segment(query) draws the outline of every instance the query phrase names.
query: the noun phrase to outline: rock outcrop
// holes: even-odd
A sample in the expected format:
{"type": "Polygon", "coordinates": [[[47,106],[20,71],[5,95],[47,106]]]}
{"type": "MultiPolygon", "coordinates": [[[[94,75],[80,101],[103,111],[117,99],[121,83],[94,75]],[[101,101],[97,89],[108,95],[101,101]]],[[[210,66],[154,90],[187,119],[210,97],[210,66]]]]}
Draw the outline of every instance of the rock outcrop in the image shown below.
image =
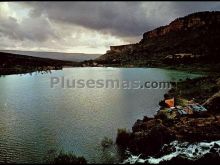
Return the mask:
{"type": "Polygon", "coordinates": [[[128,45],[113,46],[110,46],[110,52],[114,52],[118,53],[131,51],[132,53],[132,51],[135,46],[135,44],[130,44],[128,45]]]}
{"type": "Polygon", "coordinates": [[[204,104],[204,107],[205,105],[208,109],[212,110],[212,112],[216,113],[220,113],[220,91],[218,92],[208,99],[204,104]]]}
{"type": "MultiPolygon", "coordinates": [[[[207,141],[220,140],[220,116],[211,116],[206,118],[193,118],[183,117],[177,120],[164,120],[157,118],[148,118],[146,121],[146,118],[142,120],[138,120],[134,125],[131,133],[127,133],[127,135],[123,133],[124,140],[120,139],[121,140],[117,139],[117,143],[120,147],[121,143],[119,142],[123,142],[123,147],[128,149],[134,154],[139,154],[141,153],[146,156],[152,156],[158,153],[164,144],[168,144],[174,140],[181,141],[185,141],[193,143],[196,142],[207,141]]],[[[119,133],[118,137],[122,138],[119,133]]]]}
{"type": "Polygon", "coordinates": [[[219,88],[220,81],[219,76],[207,77],[202,77],[194,79],[188,79],[179,83],[177,88],[173,87],[164,98],[175,97],[176,102],[178,106],[179,104],[178,97],[184,98],[188,100],[196,99],[195,101],[205,105],[208,111],[205,115],[196,115],[180,116],[176,118],[167,118],[161,115],[161,111],[159,111],[153,118],[145,117],[141,120],[137,120],[132,128],[132,132],[118,131],[116,143],[123,148],[128,149],[132,154],[139,155],[140,153],[144,156],[154,156],[158,154],[161,148],[164,144],[168,144],[173,141],[195,143],[204,141],[209,142],[214,141],[220,139],[220,126],[219,95],[220,95],[219,88]]]}
{"type": "Polygon", "coordinates": [[[143,41],[146,40],[163,36],[171,32],[175,32],[187,30],[194,29],[204,26],[210,25],[214,23],[218,24],[219,22],[220,24],[220,14],[217,13],[219,12],[201,12],[203,13],[198,13],[192,14],[183,18],[179,18],[170,23],[169,25],[157,28],[157,29],[144,33],[143,37],[143,41]]]}
{"type": "Polygon", "coordinates": [[[151,31],[147,32],[143,34],[143,39],[139,43],[127,45],[115,46],[110,47],[110,50],[106,52],[107,53],[96,60],[100,61],[104,61],[108,63],[114,60],[121,64],[134,64],[144,61],[146,65],[151,63],[156,64],[166,63],[166,58],[168,55],[181,54],[189,54],[196,55],[197,59],[193,60],[186,59],[184,62],[188,62],[193,63],[197,62],[210,63],[220,61],[219,53],[220,49],[219,44],[220,46],[220,11],[214,12],[202,12],[191,14],[185,17],[176,19],[168,25],[157,28],[151,31]]]}

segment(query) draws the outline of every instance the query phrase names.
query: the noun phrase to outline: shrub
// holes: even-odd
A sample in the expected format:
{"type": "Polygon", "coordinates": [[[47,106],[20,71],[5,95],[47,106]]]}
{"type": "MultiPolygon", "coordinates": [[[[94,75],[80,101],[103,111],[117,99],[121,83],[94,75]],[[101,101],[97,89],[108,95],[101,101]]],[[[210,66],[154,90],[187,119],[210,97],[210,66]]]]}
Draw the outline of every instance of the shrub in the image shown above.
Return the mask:
{"type": "Polygon", "coordinates": [[[127,129],[118,129],[116,141],[116,144],[124,148],[127,146],[130,140],[130,133],[125,130],[127,129]]]}
{"type": "Polygon", "coordinates": [[[51,151],[53,152],[50,152],[46,159],[47,159],[46,162],[48,164],[87,164],[87,162],[85,158],[83,157],[78,157],[71,153],[63,153],[62,151],[58,154],[55,153],[55,151],[51,151]]]}
{"type": "Polygon", "coordinates": [[[112,144],[113,146],[113,140],[107,137],[104,137],[102,141],[101,140],[101,145],[103,148],[107,148],[111,146],[112,144]]]}

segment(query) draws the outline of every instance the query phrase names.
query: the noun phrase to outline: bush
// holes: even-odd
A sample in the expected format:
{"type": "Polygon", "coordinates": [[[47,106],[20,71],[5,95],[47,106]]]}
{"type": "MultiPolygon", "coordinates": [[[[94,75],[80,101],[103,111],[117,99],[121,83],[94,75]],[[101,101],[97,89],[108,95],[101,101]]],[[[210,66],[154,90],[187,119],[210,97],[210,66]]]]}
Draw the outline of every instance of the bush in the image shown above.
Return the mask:
{"type": "Polygon", "coordinates": [[[55,153],[55,151],[51,151],[48,155],[46,159],[46,163],[49,164],[87,164],[87,162],[85,158],[83,157],[78,157],[71,153],[65,153],[61,152],[58,154],[55,153]]]}
{"type": "Polygon", "coordinates": [[[101,142],[101,145],[104,149],[109,147],[113,145],[113,140],[109,138],[106,137],[105,136],[101,142]]]}
{"type": "Polygon", "coordinates": [[[130,133],[125,130],[127,129],[118,129],[116,141],[116,144],[124,148],[126,148],[126,145],[127,147],[130,140],[130,133]]]}

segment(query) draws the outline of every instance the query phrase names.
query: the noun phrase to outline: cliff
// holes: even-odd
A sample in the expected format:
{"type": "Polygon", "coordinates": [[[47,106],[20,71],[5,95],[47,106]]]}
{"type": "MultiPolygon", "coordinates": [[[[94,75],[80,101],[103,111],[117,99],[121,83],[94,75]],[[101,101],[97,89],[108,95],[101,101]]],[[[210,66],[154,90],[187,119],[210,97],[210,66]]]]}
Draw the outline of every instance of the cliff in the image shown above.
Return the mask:
{"type": "Polygon", "coordinates": [[[136,45],[134,44],[130,44],[128,45],[113,46],[110,46],[110,52],[114,52],[118,53],[123,52],[132,51],[132,48],[136,45]]]}
{"type": "Polygon", "coordinates": [[[107,53],[96,60],[108,63],[110,63],[113,61],[118,61],[119,64],[134,64],[140,62],[144,62],[145,65],[166,63],[173,64],[185,62],[189,62],[188,58],[192,63],[196,62],[209,63],[215,63],[220,60],[219,55],[220,50],[219,46],[220,42],[220,11],[214,12],[202,12],[191,14],[185,17],[174,20],[169,25],[163,26],[147,32],[143,34],[143,39],[139,43],[127,45],[115,46],[110,47],[110,50],[106,52],[107,53]],[[169,59],[165,57],[176,54],[192,54],[193,56],[189,58],[189,56],[186,59],[185,57],[180,60],[174,59],[169,59]],[[194,57],[200,57],[198,58],[195,59],[194,57]]]}
{"type": "Polygon", "coordinates": [[[191,14],[183,18],[179,18],[170,23],[169,25],[157,28],[157,29],[144,33],[142,42],[143,41],[148,40],[148,39],[160,37],[165,35],[171,32],[186,31],[191,29],[195,29],[200,27],[209,25],[214,24],[212,23],[219,24],[220,22],[220,16],[219,12],[201,12],[203,13],[199,13],[191,14]]]}

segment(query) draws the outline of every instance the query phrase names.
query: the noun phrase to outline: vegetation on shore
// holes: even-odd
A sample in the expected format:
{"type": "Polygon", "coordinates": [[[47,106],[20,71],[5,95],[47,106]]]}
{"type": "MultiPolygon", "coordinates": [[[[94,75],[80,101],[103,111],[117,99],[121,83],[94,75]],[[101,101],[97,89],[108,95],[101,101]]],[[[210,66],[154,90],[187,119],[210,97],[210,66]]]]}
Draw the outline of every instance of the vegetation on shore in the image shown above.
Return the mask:
{"type": "Polygon", "coordinates": [[[62,151],[58,153],[54,150],[49,151],[48,153],[44,159],[45,160],[44,163],[49,164],[87,164],[87,162],[85,158],[80,156],[81,157],[78,157],[72,153],[71,152],[67,153],[66,153],[62,151]]]}
{"type": "Polygon", "coordinates": [[[80,65],[76,62],[72,62],[57,60],[42,58],[27,56],[13,54],[0,52],[0,75],[18,74],[29,73],[33,72],[38,71],[42,72],[43,71],[57,70],[62,69],[63,66],[78,66],[80,65]]]}
{"type": "MultiPolygon", "coordinates": [[[[205,104],[207,100],[220,91],[220,76],[214,74],[205,77],[201,77],[193,79],[187,79],[184,81],[178,83],[176,87],[171,89],[171,90],[167,93],[173,97],[175,97],[178,105],[182,105],[183,104],[183,100],[192,100],[192,99],[196,102],[200,104],[205,104]]],[[[216,111],[216,113],[219,113],[220,113],[220,108],[218,112],[218,109],[210,109],[209,107],[209,111],[216,111]]]]}

